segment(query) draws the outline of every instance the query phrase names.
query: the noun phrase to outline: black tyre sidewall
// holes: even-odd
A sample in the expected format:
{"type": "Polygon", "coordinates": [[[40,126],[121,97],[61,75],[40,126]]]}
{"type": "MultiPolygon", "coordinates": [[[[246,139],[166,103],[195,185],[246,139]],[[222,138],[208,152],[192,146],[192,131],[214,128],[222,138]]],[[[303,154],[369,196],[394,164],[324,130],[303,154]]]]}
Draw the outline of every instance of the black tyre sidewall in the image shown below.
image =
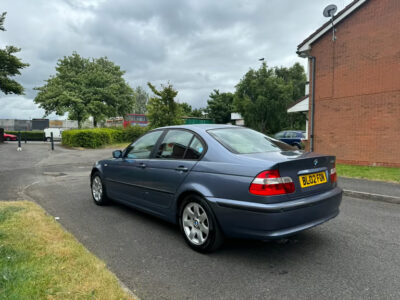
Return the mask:
{"type": "Polygon", "coordinates": [[[197,195],[188,195],[182,202],[179,209],[179,224],[181,232],[187,244],[193,249],[199,252],[204,253],[209,253],[218,249],[222,243],[223,238],[222,233],[220,229],[214,214],[212,210],[205,200],[201,196],[197,195]],[[207,215],[209,222],[209,235],[206,242],[201,245],[196,245],[190,242],[185,233],[182,222],[182,217],[183,211],[187,204],[192,202],[195,202],[201,205],[205,211],[207,215]]]}

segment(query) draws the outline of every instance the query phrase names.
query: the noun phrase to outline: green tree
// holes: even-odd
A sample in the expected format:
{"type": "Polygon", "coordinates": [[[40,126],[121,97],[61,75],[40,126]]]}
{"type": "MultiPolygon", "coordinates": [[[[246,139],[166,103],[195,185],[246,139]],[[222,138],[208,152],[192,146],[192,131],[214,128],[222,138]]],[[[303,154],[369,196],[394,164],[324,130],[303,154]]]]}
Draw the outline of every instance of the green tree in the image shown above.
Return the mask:
{"type": "MultiPolygon", "coordinates": [[[[299,116],[293,117],[287,113],[287,107],[301,96],[304,95],[304,86],[306,79],[303,68],[298,63],[290,68],[268,68],[264,62],[258,70],[250,69],[236,86],[234,105],[237,111],[241,113],[244,118],[246,125],[254,129],[267,133],[274,133],[280,130],[291,127],[291,119],[299,116]]],[[[296,125],[300,126],[300,122],[296,125]]],[[[299,115],[300,118],[304,116],[299,115]]]]}
{"type": "Polygon", "coordinates": [[[162,90],[157,90],[149,81],[148,85],[151,90],[156,95],[150,98],[147,106],[148,118],[152,127],[153,128],[171,125],[177,125],[183,123],[182,116],[182,110],[179,103],[175,102],[175,98],[178,93],[171,84],[165,86],[161,85],[162,90]]]}
{"type": "Polygon", "coordinates": [[[215,123],[224,124],[230,122],[231,118],[231,114],[233,111],[233,103],[234,95],[228,92],[226,93],[221,93],[216,89],[210,94],[209,98],[210,98],[207,102],[207,106],[206,110],[209,118],[213,119],[215,123]]]}
{"type": "Polygon", "coordinates": [[[197,117],[199,118],[204,117],[205,109],[203,108],[199,108],[197,109],[193,109],[191,113],[192,118],[193,117],[197,117]]]}
{"type": "MultiPolygon", "coordinates": [[[[286,83],[292,85],[293,89],[291,100],[289,105],[296,101],[305,95],[305,86],[307,79],[303,66],[296,62],[292,67],[288,68],[285,67],[275,68],[276,76],[283,78],[286,83]]],[[[287,113],[287,123],[284,129],[300,129],[304,130],[305,128],[306,115],[303,113],[287,113]]]]}
{"type": "MultiPolygon", "coordinates": [[[[15,94],[24,94],[24,88],[16,81],[10,78],[11,77],[21,74],[20,70],[30,65],[22,62],[18,57],[17,58],[14,54],[19,52],[21,49],[14,46],[6,46],[5,49],[0,49],[0,89],[3,93],[8,94],[14,93],[15,94]]],[[[0,16],[0,30],[5,32],[4,24],[6,13],[7,12],[3,12],[0,16]]]]}
{"type": "Polygon", "coordinates": [[[183,116],[188,117],[192,116],[192,106],[185,102],[181,102],[183,103],[178,103],[179,106],[183,114],[183,116]]]}
{"type": "Polygon", "coordinates": [[[146,107],[148,103],[149,99],[149,95],[148,94],[142,87],[138,86],[139,87],[136,87],[134,91],[135,95],[135,106],[133,112],[139,114],[145,114],[147,111],[146,107]]]}
{"type": "Polygon", "coordinates": [[[131,111],[135,101],[134,92],[122,77],[124,73],[117,65],[105,58],[91,59],[83,58],[78,54],[74,52],[72,55],[59,60],[56,67],[56,75],[49,78],[44,86],[36,88],[39,92],[34,100],[39,106],[45,110],[45,115],[55,112],[58,115],[63,115],[68,112],[69,118],[77,120],[79,127],[89,116],[93,116],[94,126],[100,121],[108,117],[123,116],[131,111]]]}
{"type": "Polygon", "coordinates": [[[179,105],[182,111],[184,117],[195,117],[199,118],[203,117],[204,108],[193,109],[192,106],[185,102],[181,103],[179,103],[179,105]]]}

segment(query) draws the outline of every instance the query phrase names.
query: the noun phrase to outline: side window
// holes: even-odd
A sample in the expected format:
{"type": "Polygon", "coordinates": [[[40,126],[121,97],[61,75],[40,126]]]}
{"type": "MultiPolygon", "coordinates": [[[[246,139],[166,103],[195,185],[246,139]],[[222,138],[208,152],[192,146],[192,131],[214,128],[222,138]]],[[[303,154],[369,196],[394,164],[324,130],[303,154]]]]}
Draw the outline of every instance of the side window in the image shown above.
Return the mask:
{"type": "Polygon", "coordinates": [[[194,137],[190,145],[187,150],[184,158],[187,159],[199,159],[201,156],[204,150],[204,146],[202,142],[196,137],[194,137]]]}
{"type": "Polygon", "coordinates": [[[283,138],[285,134],[285,132],[280,132],[274,135],[276,136],[273,136],[277,139],[283,138]]]}
{"type": "Polygon", "coordinates": [[[136,159],[142,159],[149,158],[154,147],[162,133],[162,131],[155,131],[147,134],[142,137],[135,142],[131,145],[129,147],[127,150],[126,155],[127,158],[136,159]]]}
{"type": "Polygon", "coordinates": [[[181,130],[169,130],[160,145],[156,155],[157,158],[184,159],[183,158],[186,150],[193,136],[193,134],[187,131],[181,130]]]}
{"type": "Polygon", "coordinates": [[[285,136],[287,138],[295,138],[296,137],[296,133],[294,132],[287,132],[285,136]]]}

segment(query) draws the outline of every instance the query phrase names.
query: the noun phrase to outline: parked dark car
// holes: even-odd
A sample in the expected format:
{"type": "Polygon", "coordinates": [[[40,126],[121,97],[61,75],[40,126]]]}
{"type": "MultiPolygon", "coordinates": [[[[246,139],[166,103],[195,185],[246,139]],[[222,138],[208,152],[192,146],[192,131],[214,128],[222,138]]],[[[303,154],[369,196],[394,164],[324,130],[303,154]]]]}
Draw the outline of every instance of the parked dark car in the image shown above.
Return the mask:
{"type": "Polygon", "coordinates": [[[113,158],[96,162],[91,173],[91,188],[94,202],[99,205],[107,204],[111,199],[131,206],[179,225],[184,238],[190,247],[198,251],[207,252],[217,249],[222,243],[223,237],[248,238],[264,240],[285,237],[320,224],[338,215],[343,191],[337,187],[335,164],[335,157],[296,150],[284,143],[250,129],[229,125],[201,124],[166,127],[152,130],[121,151],[113,151],[113,158]]]}
{"type": "Polygon", "coordinates": [[[303,148],[302,147],[302,139],[303,141],[306,137],[305,136],[305,132],[301,131],[282,131],[274,135],[275,138],[299,149],[303,148]]]}
{"type": "Polygon", "coordinates": [[[7,141],[15,141],[17,140],[17,136],[15,135],[4,133],[4,140],[7,141]]]}

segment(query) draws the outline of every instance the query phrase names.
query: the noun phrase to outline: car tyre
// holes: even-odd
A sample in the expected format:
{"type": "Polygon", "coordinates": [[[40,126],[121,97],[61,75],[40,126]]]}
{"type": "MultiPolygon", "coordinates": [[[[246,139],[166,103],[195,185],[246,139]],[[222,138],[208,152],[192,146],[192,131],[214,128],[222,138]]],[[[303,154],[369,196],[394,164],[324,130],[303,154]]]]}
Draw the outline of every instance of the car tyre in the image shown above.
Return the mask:
{"type": "Polygon", "coordinates": [[[11,140],[9,136],[8,138],[7,136],[6,141],[10,141],[11,140]]]}
{"type": "Polygon", "coordinates": [[[182,202],[179,212],[179,223],[182,234],[187,244],[196,251],[203,253],[209,253],[218,249],[223,243],[224,239],[223,234],[212,210],[205,200],[200,195],[188,195],[182,202]]]}
{"type": "Polygon", "coordinates": [[[106,190],[99,172],[96,172],[92,175],[91,180],[91,191],[92,197],[96,205],[102,206],[105,205],[109,204],[110,201],[108,197],[107,198],[106,190]]]}

